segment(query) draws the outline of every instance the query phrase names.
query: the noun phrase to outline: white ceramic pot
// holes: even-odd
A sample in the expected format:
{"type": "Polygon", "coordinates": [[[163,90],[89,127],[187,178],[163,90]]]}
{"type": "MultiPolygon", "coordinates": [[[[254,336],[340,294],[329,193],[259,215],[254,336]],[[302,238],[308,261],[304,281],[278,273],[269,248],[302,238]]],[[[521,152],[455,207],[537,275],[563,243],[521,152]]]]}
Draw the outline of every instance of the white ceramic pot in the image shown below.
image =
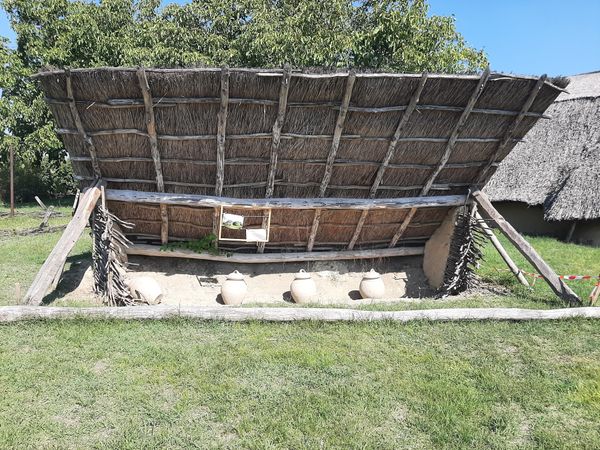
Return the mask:
{"type": "Polygon", "coordinates": [[[290,289],[292,297],[296,303],[306,303],[316,300],[317,290],[316,285],[310,274],[301,269],[295,276],[295,278],[291,284],[290,289]]]}
{"type": "Polygon", "coordinates": [[[128,285],[133,299],[142,303],[153,304],[157,304],[161,302],[163,294],[160,286],[156,280],[148,276],[138,276],[129,280],[128,285]]]}
{"type": "Polygon", "coordinates": [[[379,299],[385,297],[385,286],[381,277],[381,275],[372,269],[368,273],[364,275],[360,283],[359,288],[360,293],[363,298],[379,299]]]}
{"type": "Polygon", "coordinates": [[[247,285],[242,274],[236,270],[228,275],[221,287],[221,294],[224,304],[229,305],[240,305],[242,302],[247,292],[247,285]]]}

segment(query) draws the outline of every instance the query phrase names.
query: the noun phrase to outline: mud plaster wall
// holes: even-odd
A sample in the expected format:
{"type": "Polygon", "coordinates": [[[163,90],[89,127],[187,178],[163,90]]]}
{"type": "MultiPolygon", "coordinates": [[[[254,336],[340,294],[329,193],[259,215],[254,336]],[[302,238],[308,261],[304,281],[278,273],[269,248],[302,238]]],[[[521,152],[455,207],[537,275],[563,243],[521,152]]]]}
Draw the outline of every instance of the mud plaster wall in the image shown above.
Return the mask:
{"type": "Polygon", "coordinates": [[[426,243],[423,261],[423,269],[431,287],[438,289],[443,285],[445,271],[450,250],[450,244],[455,228],[458,208],[453,208],[448,214],[442,223],[426,243]]]}

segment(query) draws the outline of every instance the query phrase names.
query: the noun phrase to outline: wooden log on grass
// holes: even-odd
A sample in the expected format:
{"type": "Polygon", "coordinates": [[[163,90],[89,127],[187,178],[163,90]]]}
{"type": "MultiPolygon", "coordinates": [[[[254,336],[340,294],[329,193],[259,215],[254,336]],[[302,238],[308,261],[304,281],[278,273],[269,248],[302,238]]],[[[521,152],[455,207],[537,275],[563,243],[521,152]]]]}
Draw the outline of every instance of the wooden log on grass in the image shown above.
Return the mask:
{"type": "Polygon", "coordinates": [[[486,194],[479,190],[475,190],[472,194],[476,202],[497,225],[501,231],[532,265],[537,269],[554,293],[571,305],[577,305],[581,304],[581,300],[558,276],[553,270],[541,257],[535,250],[504,218],[492,205],[486,194]]]}
{"type": "Polygon", "coordinates": [[[30,305],[37,305],[41,304],[43,299],[50,289],[57,284],[68,256],[83,231],[96,204],[101,195],[101,182],[99,181],[84,193],[80,200],[75,214],[67,226],[61,237],[46,260],[37,274],[25,297],[24,302],[30,305]]]}
{"type": "Polygon", "coordinates": [[[553,320],[580,318],[600,319],[600,308],[588,307],[547,310],[540,310],[509,308],[471,308],[437,309],[405,311],[372,311],[337,308],[256,307],[252,308],[224,306],[213,307],[160,306],[100,307],[81,308],[77,307],[9,306],[0,307],[0,323],[9,323],[21,321],[56,319],[61,320],[85,319],[108,320],[158,320],[180,318],[203,320],[214,320],[231,322],[254,321],[281,322],[308,321],[317,321],[334,322],[338,321],[355,322],[390,321],[403,323],[414,321],[433,321],[437,322],[498,320],[507,321],[553,320]]]}

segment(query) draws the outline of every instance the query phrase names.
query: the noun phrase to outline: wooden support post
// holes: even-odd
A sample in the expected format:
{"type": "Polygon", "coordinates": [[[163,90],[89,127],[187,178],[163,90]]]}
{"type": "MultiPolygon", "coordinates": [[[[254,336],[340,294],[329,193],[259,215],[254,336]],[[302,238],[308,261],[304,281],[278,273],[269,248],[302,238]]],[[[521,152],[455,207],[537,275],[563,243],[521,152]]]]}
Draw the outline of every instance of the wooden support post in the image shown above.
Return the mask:
{"type": "Polygon", "coordinates": [[[229,84],[230,72],[228,68],[224,67],[221,72],[220,103],[220,109],[218,115],[217,136],[216,177],[215,196],[222,196],[224,180],[225,150],[226,131],[229,97],[229,84]]]}
{"type": "Polygon", "coordinates": [[[492,244],[496,249],[511,271],[523,286],[530,287],[529,283],[521,271],[508,254],[496,236],[478,212],[476,212],[475,217],[479,225],[492,244]]]}
{"type": "MultiPolygon", "coordinates": [[[[150,145],[152,159],[154,163],[156,175],[156,184],[158,192],[165,192],[165,186],[163,176],[160,152],[158,148],[158,143],[155,119],[152,95],[144,68],[139,68],[137,72],[138,79],[144,101],[146,126],[150,145]]],[[[169,230],[167,206],[163,204],[160,205],[161,221],[161,242],[164,244],[168,243],[168,230],[169,230]]]]}
{"type": "Polygon", "coordinates": [[[307,248],[308,252],[311,252],[313,249],[320,220],[320,218],[322,210],[320,209],[316,209],[315,212],[313,222],[310,233],[308,241],[307,248]]]}
{"type": "MultiPolygon", "coordinates": [[[[332,175],[333,167],[343,132],[343,128],[347,114],[354,85],[356,77],[354,70],[350,72],[347,78],[345,91],[342,100],[336,123],[330,151],[328,155],[324,173],[319,192],[319,197],[324,197],[332,175]]],[[[317,209],[315,214],[307,247],[309,252],[312,251],[319,224],[321,211],[317,209]]]]}
{"type": "MultiPolygon", "coordinates": [[[[444,168],[449,160],[455,145],[476,103],[483,91],[490,75],[490,70],[488,66],[480,77],[476,88],[471,95],[466,105],[447,142],[444,152],[438,164],[421,189],[420,195],[425,196],[429,193],[438,175],[444,168]]],[[[417,210],[411,210],[400,226],[390,242],[389,247],[395,246],[406,230],[415,214],[417,210]]]]}
{"type": "Polygon", "coordinates": [[[597,281],[597,283],[591,293],[589,297],[591,307],[592,306],[594,306],[597,300],[600,295],[600,276],[599,274],[597,281]]]}
{"type": "Polygon", "coordinates": [[[72,86],[72,82],[70,70],[65,70],[66,80],[66,85],[67,97],[71,114],[76,126],[78,134],[81,136],[85,147],[90,155],[91,159],[94,176],[97,178],[101,178],[101,173],[97,159],[97,153],[91,137],[89,136],[84,128],[77,108],[72,86]]]}
{"type": "MultiPolygon", "coordinates": [[[[278,154],[281,138],[281,133],[285,119],[287,107],[287,102],[291,76],[291,67],[285,64],[279,93],[278,112],[277,117],[273,126],[273,135],[268,176],[266,189],[265,198],[272,198],[274,191],[275,177],[277,172],[278,154]]],[[[258,253],[264,253],[265,242],[259,242],[257,249],[258,253]]],[[[262,226],[264,229],[267,225],[268,217],[265,215],[262,222],[262,226]]]]}
{"type": "Polygon", "coordinates": [[[14,218],[15,212],[15,207],[14,184],[14,149],[12,144],[10,144],[9,151],[9,162],[10,168],[9,166],[10,176],[10,216],[14,218]]]}
{"type": "Polygon", "coordinates": [[[60,239],[40,269],[26,295],[25,302],[30,305],[39,305],[52,286],[57,284],[68,255],[81,235],[98,200],[101,196],[100,182],[86,190],[79,203],[75,214],[67,226],[60,239]]]}
{"type": "Polygon", "coordinates": [[[345,91],[342,100],[336,123],[332,142],[320,188],[319,197],[324,197],[331,178],[334,161],[338,150],[349,105],[356,77],[355,72],[350,72],[347,78],[345,91]]]}
{"type": "Polygon", "coordinates": [[[479,174],[477,179],[476,184],[481,185],[484,181],[489,171],[496,161],[498,157],[505,149],[508,145],[514,143],[513,134],[523,119],[527,114],[538,94],[541,90],[548,76],[544,74],[539,78],[522,107],[519,113],[505,133],[503,138],[500,140],[497,148],[485,167],[479,174]]]}
{"type": "Polygon", "coordinates": [[[582,303],[579,297],[562,281],[533,248],[504,218],[492,205],[486,194],[479,190],[475,190],[472,195],[477,203],[485,212],[498,226],[501,231],[513,244],[544,278],[547,283],[556,295],[573,305],[578,305],[582,303]]]}
{"type": "Polygon", "coordinates": [[[348,250],[352,250],[357,242],[365,222],[368,215],[368,210],[363,210],[359,219],[352,237],[349,243],[347,248],[348,250]]]}
{"type": "Polygon", "coordinates": [[[574,220],[570,226],[567,234],[564,241],[568,243],[572,241],[574,233],[576,228],[577,222],[577,220],[574,220]]]}

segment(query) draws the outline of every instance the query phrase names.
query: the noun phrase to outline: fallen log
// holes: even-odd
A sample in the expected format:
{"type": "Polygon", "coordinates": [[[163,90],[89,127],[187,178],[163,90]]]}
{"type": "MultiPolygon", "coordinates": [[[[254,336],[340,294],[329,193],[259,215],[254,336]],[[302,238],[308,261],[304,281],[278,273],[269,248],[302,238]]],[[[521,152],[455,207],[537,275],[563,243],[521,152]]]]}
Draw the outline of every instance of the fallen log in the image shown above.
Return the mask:
{"type": "Polygon", "coordinates": [[[109,307],[90,307],[86,308],[72,307],[20,306],[0,306],[0,323],[8,323],[22,321],[56,319],[62,320],[73,319],[128,320],[158,320],[178,318],[226,321],[235,322],[248,321],[288,322],[309,320],[330,322],[337,321],[358,322],[373,321],[382,321],[407,322],[420,320],[425,321],[474,321],[491,320],[514,321],[572,319],[577,318],[600,319],[600,308],[586,307],[544,310],[509,308],[472,308],[438,309],[403,311],[372,311],[337,308],[321,308],[269,307],[253,308],[224,306],[214,307],[202,307],[164,306],[153,306],[109,307]]]}

